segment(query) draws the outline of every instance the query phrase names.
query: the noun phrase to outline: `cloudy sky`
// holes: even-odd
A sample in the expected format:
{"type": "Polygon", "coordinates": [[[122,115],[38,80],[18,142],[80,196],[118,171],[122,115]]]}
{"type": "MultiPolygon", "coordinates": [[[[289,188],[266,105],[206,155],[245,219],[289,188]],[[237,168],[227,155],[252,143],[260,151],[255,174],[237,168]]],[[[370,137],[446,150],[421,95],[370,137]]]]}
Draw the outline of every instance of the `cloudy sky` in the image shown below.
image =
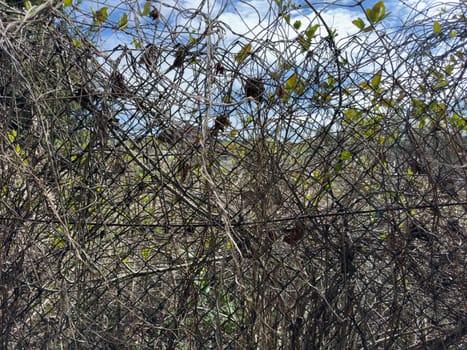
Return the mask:
{"type": "MultiPolygon", "coordinates": [[[[266,36],[279,35],[283,38],[293,39],[297,34],[290,26],[281,28],[273,27],[275,33],[271,33],[265,28],[271,29],[271,23],[276,22],[280,11],[278,5],[283,4],[288,10],[287,14],[290,18],[290,23],[301,22],[304,29],[309,23],[318,23],[317,12],[330,28],[335,29],[341,38],[359,31],[351,22],[359,17],[364,18],[363,9],[371,8],[377,1],[373,0],[366,0],[358,7],[359,1],[353,0],[320,1],[312,0],[297,0],[293,2],[289,0],[200,0],[152,1],[151,6],[161,12],[161,20],[156,23],[149,17],[140,15],[144,8],[145,0],[137,2],[132,1],[106,0],[89,1],[85,0],[79,5],[81,9],[89,13],[92,9],[96,11],[105,6],[108,10],[109,18],[117,24],[124,12],[128,13],[128,29],[137,28],[139,42],[153,41],[155,37],[160,36],[164,33],[180,31],[191,30],[195,31],[202,27],[202,18],[198,16],[189,17],[200,10],[211,19],[217,19],[226,29],[223,39],[227,43],[236,40],[240,36],[251,37],[261,35],[266,36]]],[[[386,28],[397,27],[400,23],[413,16],[415,11],[429,10],[435,15],[444,6],[454,6],[461,0],[385,0],[386,12],[391,14],[383,21],[386,28]]],[[[134,32],[128,31],[129,36],[120,31],[105,30],[95,34],[105,48],[111,48],[123,43],[128,44],[133,43],[134,32]]]]}

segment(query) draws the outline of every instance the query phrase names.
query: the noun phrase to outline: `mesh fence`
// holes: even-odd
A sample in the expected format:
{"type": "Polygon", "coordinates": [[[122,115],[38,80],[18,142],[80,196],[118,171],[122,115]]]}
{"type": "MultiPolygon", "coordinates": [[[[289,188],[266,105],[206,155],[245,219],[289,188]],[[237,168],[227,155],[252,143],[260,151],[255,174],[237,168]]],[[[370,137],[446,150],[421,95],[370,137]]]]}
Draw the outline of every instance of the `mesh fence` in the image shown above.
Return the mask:
{"type": "Polygon", "coordinates": [[[459,349],[466,343],[465,227],[467,210],[465,72],[466,5],[462,3],[425,8],[405,6],[407,21],[398,24],[385,18],[385,4],[340,3],[238,2],[200,2],[191,7],[183,3],[96,2],[91,12],[84,5],[63,7],[61,2],[30,3],[0,2],[0,201],[0,313],[2,349],[459,349]],[[335,31],[329,12],[349,13],[349,27],[358,27],[348,36],[335,31]]]}

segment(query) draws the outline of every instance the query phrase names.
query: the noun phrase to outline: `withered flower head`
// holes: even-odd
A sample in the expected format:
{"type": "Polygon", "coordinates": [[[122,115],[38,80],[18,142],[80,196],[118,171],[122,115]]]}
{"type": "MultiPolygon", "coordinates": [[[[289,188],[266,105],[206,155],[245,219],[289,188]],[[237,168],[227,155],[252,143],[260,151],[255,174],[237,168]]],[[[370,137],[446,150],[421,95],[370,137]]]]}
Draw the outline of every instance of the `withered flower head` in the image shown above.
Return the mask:
{"type": "Polygon", "coordinates": [[[248,78],[245,83],[245,91],[246,97],[251,97],[261,104],[265,90],[264,84],[261,78],[248,78]]]}

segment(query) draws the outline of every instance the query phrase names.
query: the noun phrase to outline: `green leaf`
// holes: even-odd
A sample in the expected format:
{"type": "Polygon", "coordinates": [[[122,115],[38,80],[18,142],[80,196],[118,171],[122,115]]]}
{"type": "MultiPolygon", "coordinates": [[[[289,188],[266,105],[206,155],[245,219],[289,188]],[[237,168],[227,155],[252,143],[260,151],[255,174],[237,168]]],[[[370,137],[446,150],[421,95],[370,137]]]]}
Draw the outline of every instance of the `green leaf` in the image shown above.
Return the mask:
{"type": "Polygon", "coordinates": [[[344,115],[347,119],[351,120],[357,118],[360,114],[356,109],[352,108],[351,108],[344,111],[344,115]]]}
{"type": "Polygon", "coordinates": [[[319,28],[319,24],[316,24],[312,26],[309,26],[305,32],[305,35],[310,39],[314,38],[317,30],[319,28]]]}
{"type": "Polygon", "coordinates": [[[68,7],[72,5],[72,0],[64,0],[63,4],[64,2],[64,7],[68,7]]]}
{"type": "Polygon", "coordinates": [[[118,20],[119,29],[126,29],[127,27],[128,21],[128,17],[126,13],[123,13],[122,17],[118,20]]]}
{"type": "Polygon", "coordinates": [[[451,30],[450,35],[449,33],[450,38],[454,38],[458,35],[457,34],[456,30],[451,30]]]}
{"type": "Polygon", "coordinates": [[[95,19],[96,24],[101,24],[107,20],[108,16],[108,8],[106,7],[102,7],[102,8],[95,12],[94,15],[94,21],[95,19]]]}
{"type": "Polygon", "coordinates": [[[148,1],[144,4],[143,9],[142,15],[144,16],[148,16],[150,14],[152,7],[151,8],[151,3],[152,2],[148,1]]]}
{"type": "Polygon", "coordinates": [[[8,132],[8,137],[11,142],[12,142],[16,139],[17,135],[17,131],[15,130],[11,130],[11,132],[8,132]]]}
{"type": "Polygon", "coordinates": [[[306,38],[301,34],[300,33],[297,39],[301,47],[302,51],[303,52],[308,51],[311,45],[311,38],[306,38]]]}
{"type": "Polygon", "coordinates": [[[252,47],[251,43],[250,42],[249,44],[245,45],[236,56],[235,59],[238,63],[240,63],[244,61],[247,57],[251,51],[252,47]]]}
{"type": "Polygon", "coordinates": [[[133,44],[136,49],[141,49],[142,47],[141,43],[135,38],[133,38],[133,44]]]}
{"type": "Polygon", "coordinates": [[[363,20],[360,18],[356,19],[358,20],[353,20],[352,23],[357,27],[362,30],[365,28],[365,24],[363,20]]]}
{"type": "Polygon", "coordinates": [[[441,26],[439,22],[435,21],[437,22],[434,22],[433,27],[433,31],[437,34],[439,34],[441,30],[441,26]]]}
{"type": "Polygon", "coordinates": [[[386,17],[385,10],[385,5],[383,1],[380,1],[375,4],[372,9],[367,9],[366,12],[367,16],[371,23],[375,24],[382,20],[382,19],[386,17]]]}
{"type": "Polygon", "coordinates": [[[152,249],[148,247],[146,247],[142,249],[141,252],[142,258],[147,261],[150,256],[152,252],[152,249]]]}
{"type": "Polygon", "coordinates": [[[297,73],[293,73],[287,80],[285,83],[285,87],[287,90],[291,90],[294,89],[297,83],[298,79],[298,75],[297,73]]]}
{"type": "Polygon", "coordinates": [[[29,1],[25,1],[25,6],[26,10],[29,10],[32,6],[31,2],[29,1]]]}
{"type": "Polygon", "coordinates": [[[300,20],[296,20],[293,25],[294,28],[298,30],[301,26],[301,24],[302,24],[300,20]]]}
{"type": "Polygon", "coordinates": [[[352,156],[352,155],[349,151],[345,150],[341,152],[340,159],[345,161],[346,160],[350,159],[352,156]]]}
{"type": "Polygon", "coordinates": [[[378,88],[379,85],[381,80],[382,74],[382,70],[379,70],[373,78],[372,77],[371,85],[374,89],[378,88]]]}

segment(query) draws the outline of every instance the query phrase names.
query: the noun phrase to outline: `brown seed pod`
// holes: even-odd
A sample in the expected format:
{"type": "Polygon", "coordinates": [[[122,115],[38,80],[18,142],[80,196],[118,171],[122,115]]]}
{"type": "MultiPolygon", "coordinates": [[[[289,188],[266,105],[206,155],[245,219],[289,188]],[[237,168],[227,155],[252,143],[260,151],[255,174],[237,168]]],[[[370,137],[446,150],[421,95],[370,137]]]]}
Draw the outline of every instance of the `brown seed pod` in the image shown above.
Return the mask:
{"type": "Polygon", "coordinates": [[[215,74],[218,75],[224,75],[225,71],[225,69],[221,62],[217,62],[215,68],[215,74]]]}
{"type": "Polygon", "coordinates": [[[265,92],[265,88],[262,79],[258,78],[248,78],[245,82],[245,93],[246,97],[251,97],[257,101],[259,103],[261,103],[263,99],[263,96],[265,92]]]}
{"type": "Polygon", "coordinates": [[[285,230],[286,235],[283,239],[283,241],[290,245],[294,245],[300,241],[304,236],[305,232],[305,225],[301,222],[297,220],[298,221],[295,221],[294,227],[285,230]]]}
{"type": "Polygon", "coordinates": [[[158,9],[154,8],[149,14],[149,18],[150,16],[153,20],[158,21],[160,18],[160,13],[158,9]]]}
{"type": "Polygon", "coordinates": [[[143,52],[139,61],[139,64],[144,64],[148,70],[151,70],[154,66],[159,57],[159,49],[156,45],[152,44],[148,44],[145,48],[143,52]]]}
{"type": "Polygon", "coordinates": [[[224,114],[222,114],[216,117],[214,126],[210,130],[212,135],[217,137],[219,132],[224,132],[226,127],[231,125],[228,115],[224,114]]]}

